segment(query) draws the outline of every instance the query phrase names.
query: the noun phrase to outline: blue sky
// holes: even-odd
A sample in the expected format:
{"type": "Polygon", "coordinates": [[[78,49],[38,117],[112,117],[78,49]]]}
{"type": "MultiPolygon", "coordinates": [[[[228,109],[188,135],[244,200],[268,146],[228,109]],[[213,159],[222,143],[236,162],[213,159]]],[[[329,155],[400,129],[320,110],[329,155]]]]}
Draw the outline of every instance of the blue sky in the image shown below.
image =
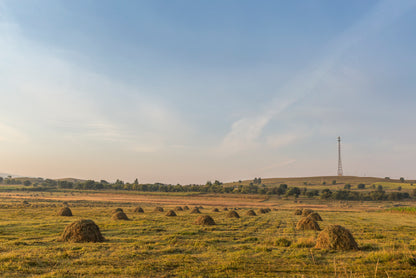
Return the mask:
{"type": "Polygon", "coordinates": [[[416,82],[416,1],[118,1],[96,1],[0,0],[0,97],[2,104],[0,111],[0,172],[57,178],[68,177],[132,181],[137,177],[141,182],[204,183],[209,180],[229,181],[254,178],[323,175],[335,175],[337,168],[336,136],[342,136],[344,173],[348,175],[384,176],[413,178],[416,134],[413,130],[416,82]]]}

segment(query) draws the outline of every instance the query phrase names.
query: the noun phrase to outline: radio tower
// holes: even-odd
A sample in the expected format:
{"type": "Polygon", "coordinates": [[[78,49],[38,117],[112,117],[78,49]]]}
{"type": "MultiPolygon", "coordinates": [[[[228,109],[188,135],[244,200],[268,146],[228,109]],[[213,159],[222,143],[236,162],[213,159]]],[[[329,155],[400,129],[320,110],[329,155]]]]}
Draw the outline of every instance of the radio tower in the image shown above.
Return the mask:
{"type": "Polygon", "coordinates": [[[337,172],[338,176],[343,176],[342,164],[341,157],[341,138],[339,137],[337,138],[338,144],[338,170],[337,172]]]}

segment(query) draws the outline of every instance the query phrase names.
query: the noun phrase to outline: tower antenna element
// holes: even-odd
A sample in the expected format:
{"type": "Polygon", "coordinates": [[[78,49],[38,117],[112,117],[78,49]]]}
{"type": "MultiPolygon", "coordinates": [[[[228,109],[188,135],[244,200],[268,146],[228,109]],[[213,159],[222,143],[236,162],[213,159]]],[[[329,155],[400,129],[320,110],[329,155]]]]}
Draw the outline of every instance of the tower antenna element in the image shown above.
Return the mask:
{"type": "Polygon", "coordinates": [[[338,144],[338,166],[337,175],[339,176],[343,176],[342,162],[341,159],[341,137],[339,137],[337,138],[338,144]]]}

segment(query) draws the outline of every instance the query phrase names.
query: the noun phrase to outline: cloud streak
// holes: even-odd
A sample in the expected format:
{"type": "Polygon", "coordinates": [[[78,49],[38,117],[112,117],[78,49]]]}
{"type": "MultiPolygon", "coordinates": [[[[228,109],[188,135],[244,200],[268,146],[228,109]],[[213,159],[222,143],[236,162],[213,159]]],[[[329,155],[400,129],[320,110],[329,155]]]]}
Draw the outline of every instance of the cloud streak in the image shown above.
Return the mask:
{"type": "MultiPolygon", "coordinates": [[[[234,153],[253,148],[259,145],[259,140],[263,131],[272,119],[276,118],[280,114],[288,109],[313,91],[317,84],[323,80],[341,57],[353,46],[363,41],[366,37],[379,31],[386,26],[391,24],[405,13],[415,7],[416,2],[412,1],[402,1],[398,2],[386,1],[382,1],[372,9],[369,13],[343,33],[327,47],[328,54],[313,66],[296,76],[284,86],[279,89],[277,95],[265,105],[260,114],[253,116],[244,117],[235,121],[231,126],[230,130],[223,139],[220,148],[222,152],[234,153]]],[[[283,139],[288,135],[283,135],[283,139]]]]}

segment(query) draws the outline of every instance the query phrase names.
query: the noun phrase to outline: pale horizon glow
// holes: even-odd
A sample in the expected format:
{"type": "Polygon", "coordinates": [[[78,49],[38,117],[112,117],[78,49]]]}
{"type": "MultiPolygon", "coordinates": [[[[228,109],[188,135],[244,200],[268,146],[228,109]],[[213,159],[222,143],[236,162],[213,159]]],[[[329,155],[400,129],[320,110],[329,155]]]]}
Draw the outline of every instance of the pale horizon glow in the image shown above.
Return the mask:
{"type": "Polygon", "coordinates": [[[341,135],[344,175],[415,179],[413,159],[416,154],[416,133],[412,128],[416,118],[413,111],[416,100],[416,38],[413,33],[416,26],[416,2],[410,0],[396,1],[303,1],[295,2],[273,1],[260,3],[251,1],[145,1],[120,3],[112,1],[0,0],[0,95],[2,102],[0,112],[0,173],[45,178],[73,178],[131,182],[137,177],[141,183],[160,182],[174,184],[204,183],[209,180],[233,181],[255,178],[318,176],[334,176],[337,170],[337,137],[341,135]]]}

